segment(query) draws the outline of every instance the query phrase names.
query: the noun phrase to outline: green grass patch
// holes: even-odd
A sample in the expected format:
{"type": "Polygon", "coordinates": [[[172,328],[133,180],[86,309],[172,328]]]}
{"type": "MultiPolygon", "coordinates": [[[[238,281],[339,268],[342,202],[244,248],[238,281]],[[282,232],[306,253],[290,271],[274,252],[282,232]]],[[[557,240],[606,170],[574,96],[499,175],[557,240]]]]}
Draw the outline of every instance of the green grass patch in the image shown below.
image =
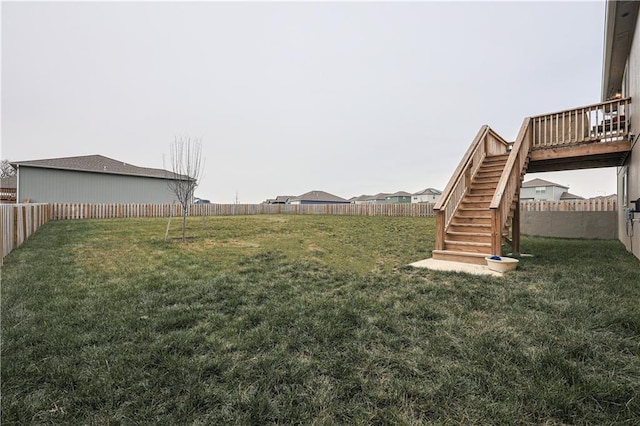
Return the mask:
{"type": "MultiPolygon", "coordinates": [[[[164,241],[166,219],[139,219],[50,222],[6,258],[2,271],[2,424],[553,424],[638,424],[640,420],[640,263],[617,242],[523,238],[523,250],[536,256],[522,260],[517,271],[501,278],[412,269],[407,264],[430,256],[434,238],[434,220],[419,218],[312,216],[248,216],[189,218],[189,242],[164,241]]],[[[178,237],[177,220],[170,236],[178,237]]]]}

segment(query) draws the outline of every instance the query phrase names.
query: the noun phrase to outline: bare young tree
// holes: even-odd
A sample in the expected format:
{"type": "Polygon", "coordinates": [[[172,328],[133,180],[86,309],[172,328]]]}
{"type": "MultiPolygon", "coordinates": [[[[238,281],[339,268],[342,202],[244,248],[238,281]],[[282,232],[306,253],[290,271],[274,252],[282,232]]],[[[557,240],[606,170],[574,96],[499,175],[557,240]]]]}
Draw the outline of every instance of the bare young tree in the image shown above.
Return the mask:
{"type": "Polygon", "coordinates": [[[10,161],[6,159],[2,159],[0,165],[0,177],[5,178],[3,177],[8,177],[16,175],[16,171],[10,163],[10,161]]]}
{"type": "Polygon", "coordinates": [[[203,165],[201,151],[201,143],[199,139],[193,139],[189,137],[176,137],[170,148],[170,155],[172,178],[169,182],[169,188],[176,197],[182,208],[182,240],[186,241],[186,221],[189,206],[193,201],[193,196],[201,174],[203,165]]]}

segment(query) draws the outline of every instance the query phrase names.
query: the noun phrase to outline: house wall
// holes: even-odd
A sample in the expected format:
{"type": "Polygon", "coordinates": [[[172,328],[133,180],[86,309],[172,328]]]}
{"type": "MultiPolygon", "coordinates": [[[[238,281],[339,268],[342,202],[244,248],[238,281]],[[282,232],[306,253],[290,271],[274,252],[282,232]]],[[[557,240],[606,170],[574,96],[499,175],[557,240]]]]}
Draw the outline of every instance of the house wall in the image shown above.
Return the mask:
{"type": "Polygon", "coordinates": [[[390,197],[385,200],[386,203],[410,203],[411,201],[411,197],[409,196],[400,196],[396,197],[390,197]]]}
{"type": "Polygon", "coordinates": [[[544,194],[540,194],[536,193],[536,187],[521,188],[520,199],[532,200],[537,201],[556,201],[560,200],[561,195],[567,190],[556,186],[546,186],[546,191],[544,194]]]}
{"type": "MultiPolygon", "coordinates": [[[[631,49],[626,66],[626,87],[627,93],[623,93],[624,97],[629,96],[633,99],[629,109],[630,128],[634,138],[634,143],[631,154],[626,163],[628,170],[628,196],[630,201],[640,198],[640,81],[640,15],[639,13],[631,49]]],[[[635,215],[636,220],[633,230],[633,236],[630,236],[630,225],[625,217],[625,202],[622,198],[623,193],[622,182],[623,168],[618,168],[618,185],[619,207],[618,218],[618,235],[620,240],[634,255],[640,259],[640,214],[635,215]]],[[[633,207],[632,204],[626,207],[633,207]]]]}
{"type": "Polygon", "coordinates": [[[422,203],[426,202],[435,203],[440,195],[434,195],[424,194],[422,195],[416,195],[412,196],[412,198],[411,202],[414,203],[422,203]]]}
{"type": "Polygon", "coordinates": [[[18,192],[19,202],[44,203],[170,203],[177,202],[176,198],[169,190],[166,179],[74,171],[37,168],[20,166],[18,178],[18,192]]]}

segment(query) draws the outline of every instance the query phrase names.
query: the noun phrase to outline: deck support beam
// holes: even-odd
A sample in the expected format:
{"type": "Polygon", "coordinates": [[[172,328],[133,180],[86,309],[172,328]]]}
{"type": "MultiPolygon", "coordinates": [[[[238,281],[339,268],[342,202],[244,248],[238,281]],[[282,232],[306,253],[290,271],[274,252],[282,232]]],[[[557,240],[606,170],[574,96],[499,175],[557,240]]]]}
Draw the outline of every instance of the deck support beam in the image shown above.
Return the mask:
{"type": "Polygon", "coordinates": [[[520,203],[518,200],[515,205],[514,215],[512,219],[512,254],[516,257],[520,255],[520,203]]]}

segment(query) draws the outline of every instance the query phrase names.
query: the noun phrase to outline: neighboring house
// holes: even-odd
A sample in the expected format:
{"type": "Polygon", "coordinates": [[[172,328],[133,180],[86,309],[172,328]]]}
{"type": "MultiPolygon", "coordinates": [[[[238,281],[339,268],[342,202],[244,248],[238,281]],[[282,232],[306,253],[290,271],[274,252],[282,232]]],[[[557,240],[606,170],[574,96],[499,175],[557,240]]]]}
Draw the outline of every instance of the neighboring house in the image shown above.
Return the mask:
{"type": "Polygon", "coordinates": [[[392,194],[389,193],[379,193],[375,195],[373,195],[366,200],[367,205],[368,204],[375,204],[386,203],[387,198],[392,194]]]}
{"type": "Polygon", "coordinates": [[[610,194],[612,195],[598,196],[590,198],[590,200],[610,201],[617,201],[618,195],[616,194],[610,194]]]}
{"type": "Polygon", "coordinates": [[[395,193],[388,195],[385,200],[386,203],[411,203],[412,195],[409,193],[403,191],[399,191],[395,193]]]}
{"type": "Polygon", "coordinates": [[[283,196],[279,195],[274,199],[267,199],[267,200],[262,203],[264,204],[288,204],[289,200],[295,198],[295,196],[283,196]]]}
{"type": "Polygon", "coordinates": [[[520,201],[558,201],[562,199],[563,194],[568,194],[567,191],[568,187],[541,179],[533,179],[522,184],[520,195],[520,201]]]}
{"type": "Polygon", "coordinates": [[[631,135],[631,155],[627,156],[623,165],[617,168],[618,220],[618,235],[620,240],[636,257],[640,258],[640,213],[634,213],[635,222],[630,222],[626,214],[627,209],[633,209],[635,205],[632,201],[640,199],[640,29],[640,3],[632,1],[608,1],[606,11],[602,92],[602,101],[615,97],[625,98],[630,97],[632,101],[626,113],[626,124],[631,135]]]}
{"type": "Polygon", "coordinates": [[[17,185],[16,175],[12,176],[4,177],[0,179],[0,203],[16,203],[16,183],[17,185]]]}
{"type": "Polygon", "coordinates": [[[296,197],[290,198],[288,204],[349,204],[350,202],[345,199],[329,193],[322,191],[314,190],[296,197]]]}
{"type": "Polygon", "coordinates": [[[177,202],[175,195],[170,191],[168,184],[173,178],[173,173],[167,170],[139,167],[99,155],[82,156],[14,162],[10,163],[17,170],[17,198],[19,202],[48,203],[169,203],[177,202]]]}
{"type": "Polygon", "coordinates": [[[371,197],[370,195],[364,195],[364,194],[359,196],[350,198],[349,201],[350,203],[355,204],[366,204],[371,197]]]}
{"type": "Polygon", "coordinates": [[[442,192],[436,189],[432,188],[427,188],[423,190],[412,194],[412,203],[435,203],[442,192]]]}

